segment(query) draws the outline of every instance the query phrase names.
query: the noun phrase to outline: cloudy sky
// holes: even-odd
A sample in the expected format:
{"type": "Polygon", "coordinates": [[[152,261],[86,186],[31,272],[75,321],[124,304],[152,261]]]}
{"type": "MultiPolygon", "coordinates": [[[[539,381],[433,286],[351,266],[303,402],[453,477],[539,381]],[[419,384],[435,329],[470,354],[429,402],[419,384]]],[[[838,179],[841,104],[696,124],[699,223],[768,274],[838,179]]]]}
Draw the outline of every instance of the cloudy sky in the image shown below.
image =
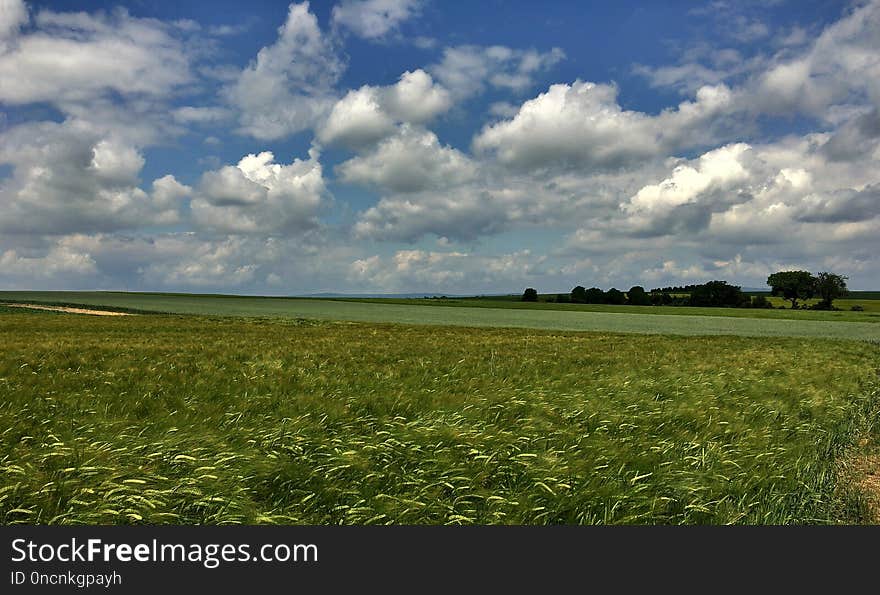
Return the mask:
{"type": "Polygon", "coordinates": [[[400,0],[149,2],[0,0],[0,288],[169,290],[273,294],[405,292],[473,293],[568,290],[577,284],[624,288],[723,279],[745,286],[763,286],[768,273],[791,267],[848,274],[851,289],[880,288],[880,1],[810,0],[674,2],[452,2],[400,0]]]}

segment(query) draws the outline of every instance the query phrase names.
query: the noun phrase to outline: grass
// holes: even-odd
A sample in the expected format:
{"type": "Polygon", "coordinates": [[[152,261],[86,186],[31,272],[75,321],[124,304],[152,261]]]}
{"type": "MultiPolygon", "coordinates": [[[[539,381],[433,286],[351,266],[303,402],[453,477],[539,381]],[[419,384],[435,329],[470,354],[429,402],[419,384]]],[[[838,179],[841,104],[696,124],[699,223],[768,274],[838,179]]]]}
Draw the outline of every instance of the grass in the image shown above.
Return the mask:
{"type": "Polygon", "coordinates": [[[880,352],[877,343],[796,338],[684,337],[268,319],[218,318],[156,315],[120,319],[4,311],[0,323],[0,522],[65,524],[182,523],[386,524],[563,523],[857,523],[866,520],[865,500],[842,480],[841,466],[862,436],[878,433],[880,352]]]}
{"type": "MultiPolygon", "coordinates": [[[[794,336],[865,340],[880,340],[880,315],[867,313],[807,312],[796,311],[792,314],[846,314],[857,318],[847,321],[830,318],[814,319],[804,316],[800,320],[736,317],[727,314],[740,310],[699,308],[699,315],[679,313],[685,308],[666,308],[677,312],[673,315],[655,314],[652,307],[622,306],[620,311],[613,311],[613,307],[599,306],[597,311],[500,307],[473,307],[421,305],[406,303],[366,303],[362,301],[299,299],[286,298],[87,292],[1,292],[0,300],[97,306],[108,308],[186,314],[277,317],[415,324],[526,328],[564,330],[689,335],[794,336]]],[[[765,311],[747,310],[757,316],[765,311]]],[[[771,310],[767,313],[783,312],[771,310]]]]}

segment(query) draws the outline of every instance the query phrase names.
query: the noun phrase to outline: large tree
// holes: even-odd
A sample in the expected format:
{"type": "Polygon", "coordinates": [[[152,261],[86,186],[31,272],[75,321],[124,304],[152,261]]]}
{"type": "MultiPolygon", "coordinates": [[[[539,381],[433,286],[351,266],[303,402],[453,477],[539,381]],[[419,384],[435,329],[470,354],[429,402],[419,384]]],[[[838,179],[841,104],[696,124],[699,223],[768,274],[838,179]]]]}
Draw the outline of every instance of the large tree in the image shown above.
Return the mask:
{"type": "Polygon", "coordinates": [[[744,297],[740,287],[731,285],[724,281],[715,280],[701,285],[694,286],[690,294],[690,305],[694,306],[715,307],[736,307],[741,305],[746,299],[744,297]]]}
{"type": "Polygon", "coordinates": [[[521,300],[525,302],[538,302],[538,294],[535,288],[526,288],[522,296],[521,300]]]}
{"type": "Polygon", "coordinates": [[[586,303],[586,289],[582,286],[577,286],[570,292],[570,298],[572,303],[586,303]]]}
{"type": "Polygon", "coordinates": [[[605,294],[605,301],[607,304],[618,305],[622,305],[626,302],[626,297],[624,293],[617,289],[612,287],[605,294]]]}
{"type": "Polygon", "coordinates": [[[797,309],[797,300],[806,300],[811,298],[815,295],[816,287],[816,278],[808,271],[796,270],[798,271],[783,271],[771,274],[767,280],[767,284],[772,288],[772,295],[777,296],[781,296],[786,300],[790,301],[792,309],[797,309]]]}
{"type": "Polygon", "coordinates": [[[848,292],[846,281],[849,277],[828,272],[821,272],[817,274],[815,282],[815,292],[820,298],[819,308],[832,310],[832,303],[834,299],[846,296],[848,292]]]}
{"type": "Polygon", "coordinates": [[[601,304],[605,303],[605,293],[601,288],[593,287],[585,291],[586,299],[586,303],[591,304],[601,304]]]}
{"type": "Polygon", "coordinates": [[[627,300],[630,305],[651,305],[651,299],[642,286],[633,286],[627,293],[627,300]]]}

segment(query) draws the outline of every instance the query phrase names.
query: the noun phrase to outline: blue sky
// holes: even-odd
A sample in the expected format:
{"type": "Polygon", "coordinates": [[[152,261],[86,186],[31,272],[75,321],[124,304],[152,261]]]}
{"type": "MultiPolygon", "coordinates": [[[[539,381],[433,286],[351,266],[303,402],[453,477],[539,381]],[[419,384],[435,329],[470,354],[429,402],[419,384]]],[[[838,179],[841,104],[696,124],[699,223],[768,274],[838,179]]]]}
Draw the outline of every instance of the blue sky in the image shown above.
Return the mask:
{"type": "Polygon", "coordinates": [[[880,288],[880,169],[880,58],[880,2],[783,1],[769,2],[431,2],[427,0],[349,0],[304,3],[268,2],[30,2],[0,0],[0,286],[8,288],[84,288],[298,294],[314,292],[509,292],[532,286],[551,293],[576,286],[656,286],[718,279],[760,287],[769,273],[788,267],[848,274],[852,288],[880,288]]]}

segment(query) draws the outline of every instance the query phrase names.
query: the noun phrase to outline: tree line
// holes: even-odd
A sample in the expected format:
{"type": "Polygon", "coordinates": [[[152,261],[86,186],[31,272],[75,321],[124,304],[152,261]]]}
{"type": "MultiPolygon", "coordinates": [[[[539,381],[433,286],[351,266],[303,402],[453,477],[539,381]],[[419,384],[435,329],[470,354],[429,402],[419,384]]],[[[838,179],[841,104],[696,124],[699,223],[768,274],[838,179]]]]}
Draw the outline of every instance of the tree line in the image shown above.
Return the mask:
{"type": "MultiPolygon", "coordinates": [[[[587,288],[581,285],[574,287],[570,293],[547,297],[544,301],[560,303],[626,305],[651,305],[721,307],[772,308],[772,303],[763,295],[752,296],[743,292],[741,287],[733,285],[721,280],[714,280],[706,283],[652,289],[649,293],[641,286],[634,286],[625,292],[612,287],[606,291],[597,287],[587,288]]],[[[821,272],[815,275],[807,271],[780,271],[769,276],[767,282],[772,294],[790,302],[792,309],[799,309],[798,301],[803,301],[817,297],[821,299],[810,309],[834,310],[833,300],[848,295],[846,283],[848,277],[830,272],[821,272]]],[[[525,302],[537,302],[539,298],[537,290],[530,287],[525,290],[521,299],[525,302]]]]}

